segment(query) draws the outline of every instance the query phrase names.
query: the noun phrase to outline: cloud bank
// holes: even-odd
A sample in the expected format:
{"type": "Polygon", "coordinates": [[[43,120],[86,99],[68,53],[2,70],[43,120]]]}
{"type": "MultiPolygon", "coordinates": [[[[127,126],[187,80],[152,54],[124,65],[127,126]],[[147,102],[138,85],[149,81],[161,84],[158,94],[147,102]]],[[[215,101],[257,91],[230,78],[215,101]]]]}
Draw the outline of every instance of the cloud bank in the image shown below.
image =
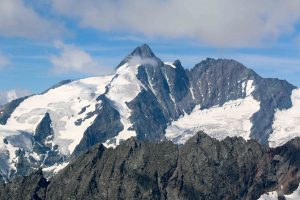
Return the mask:
{"type": "Polygon", "coordinates": [[[146,65],[157,66],[158,64],[157,60],[156,59],[148,58],[143,58],[139,56],[131,56],[128,60],[128,64],[131,66],[142,65],[146,65]]]}
{"type": "Polygon", "coordinates": [[[276,40],[285,34],[289,34],[293,32],[296,25],[300,18],[300,1],[298,0],[228,0],[188,0],[184,1],[180,0],[106,0],[51,0],[53,8],[56,12],[72,19],[76,19],[82,27],[90,27],[104,31],[121,31],[136,34],[143,34],[147,36],[157,36],[169,38],[189,38],[211,46],[224,47],[234,47],[255,46],[276,40]]]}
{"type": "Polygon", "coordinates": [[[49,59],[53,66],[53,72],[59,74],[65,74],[73,72],[79,72],[87,74],[100,75],[109,73],[111,69],[108,68],[95,59],[87,52],[74,45],[66,44],[60,41],[56,41],[54,45],[59,51],[59,55],[50,55],[49,59]]]}
{"type": "Polygon", "coordinates": [[[7,37],[16,37],[34,39],[42,40],[46,39],[57,38],[68,32],[66,28],[59,22],[44,17],[39,14],[31,7],[22,0],[0,0],[0,35],[7,37]]]}
{"type": "Polygon", "coordinates": [[[98,30],[111,32],[118,31],[124,33],[132,38],[136,35],[140,35],[148,37],[175,39],[179,38],[184,39],[189,39],[196,41],[200,44],[217,47],[253,47],[276,41],[286,34],[294,35],[294,30],[300,20],[300,0],[294,0],[184,0],[83,0],[48,0],[45,7],[51,7],[46,9],[34,5],[41,4],[38,0],[0,0],[0,35],[8,37],[17,37],[35,39],[57,39],[71,32],[61,22],[62,18],[67,25],[69,20],[76,21],[81,28],[93,28],[98,30]]]}
{"type": "Polygon", "coordinates": [[[0,91],[0,105],[3,105],[16,99],[22,97],[26,96],[31,94],[29,90],[21,89],[10,89],[12,90],[4,91],[0,91]]]}

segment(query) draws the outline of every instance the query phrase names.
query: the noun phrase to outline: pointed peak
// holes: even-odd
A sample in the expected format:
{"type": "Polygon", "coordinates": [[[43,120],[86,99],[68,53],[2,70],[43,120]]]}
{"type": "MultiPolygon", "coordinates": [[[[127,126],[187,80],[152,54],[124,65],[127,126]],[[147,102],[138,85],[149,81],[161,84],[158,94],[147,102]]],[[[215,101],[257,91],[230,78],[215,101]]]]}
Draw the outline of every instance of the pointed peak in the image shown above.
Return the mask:
{"type": "Polygon", "coordinates": [[[181,61],[180,60],[176,60],[172,63],[177,67],[182,67],[181,61]]]}
{"type": "Polygon", "coordinates": [[[125,64],[126,63],[130,62],[132,60],[146,60],[147,62],[152,61],[154,62],[152,63],[161,63],[161,61],[155,55],[152,51],[150,47],[146,44],[143,44],[143,45],[136,47],[128,56],[124,58],[116,68],[117,69],[121,66],[125,64]]]}
{"type": "Polygon", "coordinates": [[[148,46],[150,45],[144,44],[143,45],[136,47],[130,55],[131,56],[140,56],[142,58],[148,58],[155,57],[155,56],[150,47],[148,46]]]}

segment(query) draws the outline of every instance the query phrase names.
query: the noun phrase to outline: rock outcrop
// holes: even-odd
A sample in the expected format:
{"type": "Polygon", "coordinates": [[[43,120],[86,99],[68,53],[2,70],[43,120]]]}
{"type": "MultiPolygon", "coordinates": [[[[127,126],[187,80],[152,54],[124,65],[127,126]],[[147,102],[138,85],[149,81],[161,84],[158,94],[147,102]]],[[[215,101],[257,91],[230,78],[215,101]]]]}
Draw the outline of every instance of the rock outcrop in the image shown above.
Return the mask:
{"type": "Polygon", "coordinates": [[[80,156],[59,173],[48,181],[45,180],[39,171],[25,178],[19,178],[9,183],[0,185],[0,199],[130,199],[250,199],[257,199],[266,192],[276,190],[280,194],[290,193],[296,189],[300,181],[300,174],[299,170],[300,164],[299,158],[300,154],[300,139],[296,138],[284,145],[274,149],[264,146],[253,140],[246,141],[241,138],[227,138],[223,141],[219,141],[210,137],[201,131],[182,146],[178,146],[170,142],[151,143],[147,142],[142,142],[132,138],[121,144],[116,149],[106,148],[101,144],[97,144],[88,151],[80,156]]]}

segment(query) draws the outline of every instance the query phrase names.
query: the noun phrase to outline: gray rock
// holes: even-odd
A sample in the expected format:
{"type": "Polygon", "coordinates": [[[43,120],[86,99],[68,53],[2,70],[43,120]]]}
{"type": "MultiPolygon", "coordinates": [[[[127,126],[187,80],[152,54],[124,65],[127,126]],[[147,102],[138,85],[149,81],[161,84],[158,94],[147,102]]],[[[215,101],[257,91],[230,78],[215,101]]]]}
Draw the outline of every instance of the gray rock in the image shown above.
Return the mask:
{"type": "Polygon", "coordinates": [[[267,144],[268,138],[272,131],[272,125],[274,118],[275,110],[289,109],[292,106],[291,99],[292,90],[297,88],[286,81],[262,78],[253,71],[235,60],[223,59],[213,59],[209,58],[199,63],[189,70],[184,70],[179,60],[173,63],[176,67],[175,69],[170,66],[166,65],[156,57],[147,44],[137,48],[122,61],[120,65],[129,61],[132,56],[138,56],[145,59],[151,59],[155,60],[154,64],[150,62],[143,64],[139,68],[137,78],[142,82],[145,87],[139,95],[127,104],[132,111],[130,120],[133,125],[133,129],[137,132],[137,138],[145,140],[158,141],[164,138],[165,131],[167,124],[185,114],[189,114],[193,110],[196,105],[201,105],[201,109],[208,109],[214,106],[221,106],[225,103],[231,100],[242,99],[246,97],[245,83],[251,79],[255,88],[252,94],[254,98],[260,102],[260,110],[251,117],[252,125],[250,137],[263,144],[267,144]]]}
{"type": "Polygon", "coordinates": [[[29,176],[22,177],[18,177],[8,184],[0,183],[0,199],[5,200],[39,200],[46,199],[46,190],[49,183],[43,176],[42,170],[40,168],[39,170],[33,173],[29,176]]]}
{"type": "Polygon", "coordinates": [[[101,100],[101,106],[94,113],[98,115],[97,116],[92,125],[88,127],[83,136],[80,142],[76,147],[71,158],[73,158],[79,155],[97,143],[102,143],[106,142],[108,139],[112,139],[115,135],[116,137],[120,131],[123,130],[123,126],[120,121],[120,115],[118,111],[113,107],[109,100],[103,95],[97,98],[99,99],[97,100],[101,100]]]}
{"type": "Polygon", "coordinates": [[[31,196],[38,193],[40,199],[165,199],[257,199],[264,193],[277,190],[280,195],[290,193],[297,188],[300,181],[300,174],[299,170],[300,164],[299,158],[300,154],[300,138],[294,139],[282,146],[274,149],[261,145],[255,140],[246,141],[241,138],[227,138],[220,142],[210,137],[201,131],[181,147],[169,142],[152,143],[139,141],[132,138],[121,144],[115,149],[106,149],[102,144],[98,144],[72,162],[63,170],[51,179],[49,183],[35,173],[31,176],[15,180],[10,183],[0,185],[0,199],[7,199],[15,194],[15,188],[22,188],[21,192],[24,197],[31,196]]]}

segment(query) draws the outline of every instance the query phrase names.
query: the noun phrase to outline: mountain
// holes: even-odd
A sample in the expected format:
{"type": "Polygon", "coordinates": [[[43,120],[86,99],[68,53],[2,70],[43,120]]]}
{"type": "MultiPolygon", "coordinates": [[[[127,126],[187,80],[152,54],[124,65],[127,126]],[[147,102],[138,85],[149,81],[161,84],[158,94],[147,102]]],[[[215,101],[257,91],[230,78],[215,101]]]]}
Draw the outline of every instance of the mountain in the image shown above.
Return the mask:
{"type": "Polygon", "coordinates": [[[234,60],[209,58],[197,64],[192,69],[184,69],[179,60],[172,62],[163,62],[154,54],[148,45],[143,45],[138,47],[121,61],[114,74],[106,76],[92,77],[84,79],[63,81],[40,94],[15,100],[0,108],[0,176],[7,182],[9,178],[20,175],[24,176],[42,167],[46,177],[51,176],[63,168],[74,159],[97,143],[101,143],[105,146],[114,148],[133,136],[139,141],[150,141],[154,142],[169,140],[177,144],[183,144],[198,132],[202,130],[212,137],[222,140],[228,137],[240,136],[247,140],[254,139],[263,145],[267,144],[272,147],[281,146],[293,138],[300,135],[300,90],[286,81],[261,77],[252,70],[234,60]]]}
{"type": "Polygon", "coordinates": [[[41,170],[26,177],[19,177],[7,184],[0,184],[0,199],[7,199],[125,199],[238,199],[267,199],[271,196],[264,193],[271,191],[278,191],[273,193],[282,198],[284,194],[289,194],[296,190],[300,181],[299,161],[300,151],[300,138],[296,138],[277,148],[270,148],[260,144],[254,140],[246,141],[240,137],[226,137],[222,142],[210,137],[203,132],[199,132],[191,138],[181,147],[169,141],[165,141],[157,143],[141,141],[131,138],[114,149],[107,149],[102,144],[98,144],[69,164],[66,168],[49,180],[45,179],[41,170]]]}

